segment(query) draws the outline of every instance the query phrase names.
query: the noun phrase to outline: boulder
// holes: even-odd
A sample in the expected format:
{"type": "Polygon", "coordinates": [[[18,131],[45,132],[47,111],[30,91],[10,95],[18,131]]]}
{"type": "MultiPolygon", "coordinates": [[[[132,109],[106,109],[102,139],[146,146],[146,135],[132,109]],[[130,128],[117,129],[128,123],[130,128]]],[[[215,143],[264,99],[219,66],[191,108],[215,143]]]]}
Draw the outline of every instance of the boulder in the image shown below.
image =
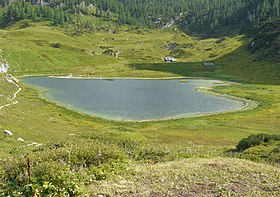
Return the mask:
{"type": "Polygon", "coordinates": [[[12,132],[8,130],[4,130],[4,132],[3,130],[4,134],[11,136],[13,136],[13,133],[12,132]]]}
{"type": "Polygon", "coordinates": [[[43,146],[43,144],[40,144],[36,142],[33,142],[30,144],[25,145],[28,147],[33,146],[40,147],[38,146],[43,146]]]}
{"type": "Polygon", "coordinates": [[[0,63],[0,73],[7,73],[9,68],[11,67],[6,63],[0,63]]]}
{"type": "Polygon", "coordinates": [[[17,138],[17,141],[24,142],[24,139],[22,138],[17,138]]]}

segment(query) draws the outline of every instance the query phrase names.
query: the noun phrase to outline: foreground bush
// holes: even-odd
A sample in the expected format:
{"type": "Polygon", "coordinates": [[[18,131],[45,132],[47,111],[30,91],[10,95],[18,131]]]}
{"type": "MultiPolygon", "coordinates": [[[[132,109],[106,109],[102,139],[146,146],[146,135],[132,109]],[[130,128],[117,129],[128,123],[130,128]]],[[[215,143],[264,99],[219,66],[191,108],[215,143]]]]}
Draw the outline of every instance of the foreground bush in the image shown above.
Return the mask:
{"type": "Polygon", "coordinates": [[[237,145],[236,147],[236,151],[241,152],[251,147],[260,145],[262,143],[266,143],[272,141],[280,141],[280,135],[273,135],[261,133],[262,134],[252,135],[251,135],[246,138],[241,139],[237,145]]]}
{"type": "Polygon", "coordinates": [[[119,147],[112,145],[105,145],[96,141],[86,144],[76,145],[48,146],[37,152],[29,153],[28,155],[16,157],[2,162],[0,174],[0,196],[24,196],[43,195],[62,196],[80,196],[83,192],[84,184],[89,184],[93,181],[106,179],[107,176],[119,170],[122,170],[122,166],[117,164],[125,163],[127,157],[119,147]]]}
{"type": "Polygon", "coordinates": [[[94,137],[82,137],[81,140],[74,143],[68,143],[64,142],[52,144],[37,148],[31,152],[30,151],[22,152],[14,151],[14,157],[8,160],[0,161],[0,196],[78,196],[83,196],[83,194],[88,193],[85,188],[97,181],[107,180],[110,177],[117,175],[123,175],[128,172],[127,167],[130,162],[156,163],[173,159],[175,153],[163,147],[147,146],[139,140],[135,140],[124,136],[103,136],[98,138],[94,137]]]}

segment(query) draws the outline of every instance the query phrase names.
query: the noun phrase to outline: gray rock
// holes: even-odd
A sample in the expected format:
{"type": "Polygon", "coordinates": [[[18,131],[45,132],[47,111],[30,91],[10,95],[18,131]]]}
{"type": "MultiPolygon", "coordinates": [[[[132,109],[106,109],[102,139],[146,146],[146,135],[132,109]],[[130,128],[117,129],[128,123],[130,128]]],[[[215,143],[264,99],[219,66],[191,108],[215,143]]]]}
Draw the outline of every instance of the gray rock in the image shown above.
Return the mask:
{"type": "Polygon", "coordinates": [[[17,142],[18,141],[24,142],[24,139],[22,138],[17,138],[17,142]]]}
{"type": "Polygon", "coordinates": [[[5,130],[3,131],[6,135],[13,136],[13,133],[12,132],[8,130],[5,130]]]}
{"type": "Polygon", "coordinates": [[[37,146],[39,144],[36,142],[32,142],[31,144],[27,144],[28,148],[30,146],[37,146]]]}
{"type": "Polygon", "coordinates": [[[37,146],[35,147],[43,146],[43,144],[40,144],[36,142],[33,142],[30,144],[25,145],[28,147],[31,146],[37,146]]]}
{"type": "Polygon", "coordinates": [[[6,63],[0,63],[0,73],[7,73],[9,68],[11,67],[6,63]]]}

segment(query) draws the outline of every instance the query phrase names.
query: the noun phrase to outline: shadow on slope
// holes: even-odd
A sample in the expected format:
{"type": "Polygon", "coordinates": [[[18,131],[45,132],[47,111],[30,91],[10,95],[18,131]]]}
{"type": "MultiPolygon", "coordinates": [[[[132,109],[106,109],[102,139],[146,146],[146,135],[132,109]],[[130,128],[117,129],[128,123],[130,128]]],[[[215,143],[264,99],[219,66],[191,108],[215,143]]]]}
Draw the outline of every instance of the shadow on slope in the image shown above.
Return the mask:
{"type": "Polygon", "coordinates": [[[202,62],[209,62],[209,59],[199,62],[187,62],[165,63],[137,64],[129,65],[135,69],[142,70],[158,71],[170,73],[185,77],[206,77],[222,79],[238,82],[247,83],[275,84],[280,84],[280,63],[276,63],[269,60],[256,61],[257,58],[255,54],[250,52],[246,49],[248,44],[244,44],[244,45],[238,48],[234,51],[223,56],[219,58],[210,60],[216,65],[212,66],[203,66],[202,62]]]}

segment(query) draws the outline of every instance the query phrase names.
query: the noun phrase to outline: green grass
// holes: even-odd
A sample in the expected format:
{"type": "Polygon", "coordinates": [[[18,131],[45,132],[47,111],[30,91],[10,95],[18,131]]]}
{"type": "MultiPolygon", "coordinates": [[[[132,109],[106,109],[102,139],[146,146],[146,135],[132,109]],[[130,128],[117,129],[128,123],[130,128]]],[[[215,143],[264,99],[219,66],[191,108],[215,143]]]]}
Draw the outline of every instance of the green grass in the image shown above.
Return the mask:
{"type": "MultiPolygon", "coordinates": [[[[45,23],[30,23],[30,27],[21,29],[19,24],[0,31],[1,39],[1,47],[6,54],[7,58],[19,75],[26,74],[40,74],[44,73],[67,74],[72,71],[75,74],[93,75],[104,74],[104,69],[108,75],[124,75],[128,76],[140,74],[126,65],[143,62],[147,63],[162,62],[164,57],[169,55],[170,51],[163,47],[169,43],[177,43],[177,47],[185,52],[192,54],[177,59],[182,62],[195,62],[199,61],[210,60],[209,55],[215,50],[217,54],[217,58],[233,51],[244,42],[243,37],[232,38],[228,38],[219,43],[216,43],[218,39],[212,39],[202,40],[192,38],[178,31],[172,30],[144,30],[122,29],[114,33],[106,32],[99,32],[87,33],[80,36],[71,36],[65,33],[65,29],[46,25],[45,23]],[[113,56],[101,54],[107,49],[111,49],[115,51],[123,50],[118,59],[113,56]],[[61,47],[57,48],[52,47],[56,43],[60,43],[61,47]],[[191,47],[186,47],[186,45],[191,45],[191,47]]],[[[154,73],[155,76],[160,73],[154,73]]],[[[146,74],[141,72],[141,75],[146,74]]]]}
{"type": "Polygon", "coordinates": [[[143,196],[161,196],[167,194],[171,196],[256,196],[275,196],[279,195],[279,168],[272,168],[269,166],[236,159],[214,158],[216,159],[193,159],[162,163],[148,166],[146,165],[137,165],[132,168],[131,173],[123,177],[116,179],[111,179],[106,181],[96,182],[92,184],[91,189],[92,193],[98,191],[102,194],[108,194],[114,196],[122,195],[123,196],[130,196],[131,194],[143,196]]]}
{"type": "MultiPolygon", "coordinates": [[[[30,23],[31,27],[20,29],[20,23],[0,31],[0,43],[5,57],[12,67],[11,73],[19,78],[28,75],[67,75],[71,73],[75,76],[140,77],[211,77],[247,83],[216,87],[214,91],[257,101],[260,106],[250,110],[207,116],[148,122],[119,122],[93,117],[66,109],[42,99],[39,91],[20,83],[22,89],[17,98],[18,104],[3,108],[0,112],[0,130],[9,129],[15,136],[0,135],[0,159],[11,158],[0,170],[0,174],[7,178],[7,172],[19,177],[12,180],[5,179],[0,180],[0,187],[4,188],[5,184],[27,183],[29,179],[22,179],[21,175],[26,178],[26,156],[32,159],[32,168],[38,177],[33,177],[33,194],[38,188],[41,192],[43,182],[48,181],[55,184],[54,188],[48,184],[44,186],[50,190],[72,184],[82,193],[94,194],[127,195],[146,191],[145,195],[160,195],[170,193],[170,195],[222,195],[277,196],[279,192],[279,167],[236,159],[224,158],[226,149],[232,149],[240,139],[252,134],[264,133],[279,134],[280,110],[280,90],[279,81],[275,75],[279,70],[279,64],[268,62],[252,62],[254,55],[246,51],[244,45],[249,41],[242,37],[203,40],[193,38],[174,30],[140,30],[122,29],[113,34],[103,31],[72,37],[66,33],[64,29],[46,25],[46,23],[30,23]],[[162,58],[171,54],[163,46],[174,42],[178,43],[179,52],[185,55],[178,58],[178,63],[163,64],[162,58]],[[106,49],[123,50],[119,58],[102,54],[106,49]],[[101,152],[105,159],[109,161],[111,165],[95,162],[94,157],[101,152]],[[216,65],[212,68],[200,66],[203,61],[214,61],[216,65]],[[62,166],[57,154],[71,161],[69,165],[62,166]],[[25,147],[32,142],[42,143],[44,147],[25,147]],[[50,148],[55,144],[65,145],[54,150],[50,148]],[[83,166],[87,158],[92,158],[93,162],[83,166]],[[105,175],[105,180],[91,178],[105,175]],[[19,137],[25,138],[25,142],[15,141],[19,137]],[[79,158],[80,152],[86,152],[83,158],[79,158]],[[59,48],[53,47],[55,43],[61,43],[59,48]],[[69,182],[70,178],[75,176],[75,180],[69,182]],[[41,169],[50,169],[43,173],[41,169]],[[213,53],[218,56],[211,58],[213,53]],[[20,166],[19,171],[13,170],[20,166]],[[93,147],[93,143],[99,144],[93,147]],[[64,175],[58,174],[64,171],[64,175]]],[[[13,84],[0,80],[0,105],[4,105],[17,89],[13,84]]],[[[26,187],[13,188],[18,191],[26,187]]],[[[0,79],[6,76],[0,74],[0,79]]]]}
{"type": "Polygon", "coordinates": [[[191,37],[177,30],[136,30],[127,28],[123,28],[113,32],[103,31],[88,33],[83,34],[79,36],[70,36],[65,29],[52,26],[48,26],[48,22],[34,23],[30,22],[29,28],[20,28],[24,21],[8,28],[0,31],[0,41],[4,56],[12,66],[14,74],[18,76],[27,75],[43,75],[41,74],[70,75],[95,76],[140,77],[204,76],[245,82],[279,84],[279,68],[280,64],[267,61],[255,61],[256,55],[246,50],[249,40],[241,36],[235,37],[203,39],[191,37]],[[163,64],[163,57],[176,56],[176,51],[180,51],[183,55],[177,57],[178,63],[168,64],[163,64]],[[101,54],[109,48],[115,52],[122,50],[122,52],[117,59],[114,55],[107,55],[101,54]],[[209,61],[216,62],[214,68],[208,68],[200,65],[205,61],[209,61]],[[172,52],[163,47],[171,43],[176,43],[176,49],[172,52]],[[60,47],[54,47],[55,43],[59,43],[60,47]]]}
{"type": "MultiPolygon", "coordinates": [[[[22,84],[23,90],[18,96],[18,104],[5,108],[1,110],[1,129],[9,129],[15,132],[16,136],[13,138],[20,137],[26,138],[30,142],[35,141],[39,143],[45,143],[52,141],[73,138],[77,138],[69,135],[71,133],[79,135],[91,135],[92,132],[103,132],[123,133],[134,136],[140,136],[145,137],[148,141],[153,142],[181,145],[190,141],[200,144],[210,145],[219,147],[232,146],[240,139],[252,133],[258,133],[265,132],[273,134],[279,133],[279,114],[280,110],[279,103],[279,98],[280,90],[278,86],[264,85],[233,85],[229,87],[220,87],[216,89],[220,92],[230,94],[258,101],[261,105],[253,110],[201,117],[163,121],[147,122],[142,123],[134,122],[116,122],[88,116],[76,113],[50,103],[38,98],[38,93],[22,84]]],[[[11,138],[4,138],[3,144],[10,144],[11,138]]]]}

